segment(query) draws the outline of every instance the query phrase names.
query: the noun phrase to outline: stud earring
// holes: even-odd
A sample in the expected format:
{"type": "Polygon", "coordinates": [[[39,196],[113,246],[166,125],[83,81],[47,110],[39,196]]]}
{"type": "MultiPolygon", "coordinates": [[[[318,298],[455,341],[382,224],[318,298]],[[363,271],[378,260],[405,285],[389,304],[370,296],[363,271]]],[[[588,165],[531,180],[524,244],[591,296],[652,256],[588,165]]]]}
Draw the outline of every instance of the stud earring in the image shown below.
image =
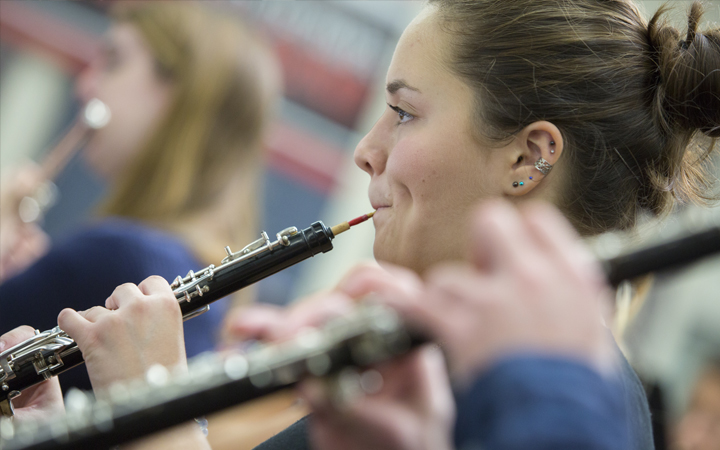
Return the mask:
{"type": "Polygon", "coordinates": [[[514,187],[518,187],[519,185],[520,184],[516,181],[512,183],[513,188],[514,187]]]}
{"type": "MultiPolygon", "coordinates": [[[[551,146],[554,146],[555,145],[555,141],[553,140],[551,140],[550,143],[551,146]]],[[[550,149],[550,153],[553,154],[555,153],[555,149],[550,149]]]]}

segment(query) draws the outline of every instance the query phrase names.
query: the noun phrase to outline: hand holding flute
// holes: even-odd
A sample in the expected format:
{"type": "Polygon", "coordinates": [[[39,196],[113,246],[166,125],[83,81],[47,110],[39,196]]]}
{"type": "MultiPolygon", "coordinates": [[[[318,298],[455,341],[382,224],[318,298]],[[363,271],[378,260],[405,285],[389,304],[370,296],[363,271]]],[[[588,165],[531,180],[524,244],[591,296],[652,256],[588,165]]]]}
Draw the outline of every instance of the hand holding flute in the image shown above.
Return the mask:
{"type": "MultiPolygon", "coordinates": [[[[310,429],[313,447],[319,450],[384,448],[393,450],[452,449],[452,433],[455,410],[449,380],[462,392],[469,389],[473,382],[506,361],[521,360],[530,355],[573,361],[609,378],[615,371],[615,347],[602,319],[609,305],[608,289],[599,266],[578,241],[575,233],[557,211],[547,206],[533,205],[517,211],[508,205],[494,202],[480,207],[473,219],[471,264],[457,263],[435,267],[423,280],[410,270],[395,266],[363,265],[351,271],[332,293],[313,298],[310,305],[299,304],[259,326],[253,318],[261,315],[252,311],[236,318],[233,329],[242,338],[267,336],[288,337],[280,330],[299,330],[306,326],[314,326],[348,304],[368,296],[395,309],[409,325],[433,337],[447,359],[449,372],[445,372],[443,358],[437,347],[426,347],[401,359],[383,364],[377,368],[383,379],[383,388],[362,398],[338,394],[335,385],[322,382],[305,383],[300,389],[314,411],[310,429]]],[[[612,411],[612,396],[600,402],[612,411]]]]}
{"type": "Polygon", "coordinates": [[[19,169],[10,177],[5,180],[0,188],[0,236],[0,283],[26,268],[44,254],[49,247],[49,239],[42,229],[34,222],[26,222],[21,219],[19,212],[22,200],[35,193],[38,186],[42,184],[44,180],[41,169],[36,165],[29,163],[19,169]]]}

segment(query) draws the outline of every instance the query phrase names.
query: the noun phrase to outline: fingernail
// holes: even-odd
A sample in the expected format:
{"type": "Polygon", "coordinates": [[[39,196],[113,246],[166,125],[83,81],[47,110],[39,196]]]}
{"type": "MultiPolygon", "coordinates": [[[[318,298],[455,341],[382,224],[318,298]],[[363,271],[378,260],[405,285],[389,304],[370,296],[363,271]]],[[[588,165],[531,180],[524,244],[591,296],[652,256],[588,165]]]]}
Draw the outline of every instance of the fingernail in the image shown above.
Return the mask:
{"type": "Polygon", "coordinates": [[[0,352],[1,352],[5,349],[6,343],[4,341],[0,340],[0,352]]]}

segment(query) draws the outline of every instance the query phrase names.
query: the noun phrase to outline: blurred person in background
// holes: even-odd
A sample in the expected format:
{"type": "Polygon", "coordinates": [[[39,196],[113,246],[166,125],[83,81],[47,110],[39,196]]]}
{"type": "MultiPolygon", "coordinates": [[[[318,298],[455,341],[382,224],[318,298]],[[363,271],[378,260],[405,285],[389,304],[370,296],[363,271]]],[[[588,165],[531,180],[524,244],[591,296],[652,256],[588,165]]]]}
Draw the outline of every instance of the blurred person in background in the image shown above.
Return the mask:
{"type": "Polygon", "coordinates": [[[692,391],[689,404],[684,414],[676,426],[674,434],[674,450],[714,450],[720,448],[720,359],[714,359],[709,362],[701,373],[692,391]]]}
{"type": "MultiPolygon", "coordinates": [[[[255,236],[258,211],[257,203],[263,138],[281,88],[280,69],[269,47],[243,25],[194,3],[128,2],[112,6],[113,21],[101,53],[77,79],[76,92],[83,103],[99,97],[112,111],[112,121],[94,134],[82,153],[91,168],[109,183],[109,194],[100,209],[97,220],[43,251],[47,239],[36,224],[20,224],[15,206],[23,196],[31,194],[41,181],[32,169],[22,172],[3,194],[2,223],[16,225],[3,228],[4,273],[20,272],[0,284],[0,329],[6,331],[26,322],[44,330],[56,326],[57,311],[69,306],[82,310],[102,304],[118,285],[128,282],[138,283],[152,274],[170,279],[221,261],[225,246],[242,247],[255,236]]],[[[186,348],[189,356],[213,349],[228,303],[218,302],[206,313],[185,324],[186,348]]],[[[84,368],[65,373],[63,385],[90,388],[84,368]]]]}

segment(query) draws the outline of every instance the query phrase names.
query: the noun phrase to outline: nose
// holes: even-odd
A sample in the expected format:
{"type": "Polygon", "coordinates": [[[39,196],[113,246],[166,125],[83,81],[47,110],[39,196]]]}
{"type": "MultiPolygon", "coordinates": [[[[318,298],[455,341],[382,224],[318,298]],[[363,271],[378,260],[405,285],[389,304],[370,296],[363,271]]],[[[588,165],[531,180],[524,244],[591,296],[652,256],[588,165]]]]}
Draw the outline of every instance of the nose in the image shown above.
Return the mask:
{"type": "Polygon", "coordinates": [[[387,137],[382,132],[381,127],[382,117],[363,138],[356,147],[354,154],[354,160],[356,165],[371,176],[381,174],[385,169],[388,154],[387,150],[388,146],[387,137]]]}

